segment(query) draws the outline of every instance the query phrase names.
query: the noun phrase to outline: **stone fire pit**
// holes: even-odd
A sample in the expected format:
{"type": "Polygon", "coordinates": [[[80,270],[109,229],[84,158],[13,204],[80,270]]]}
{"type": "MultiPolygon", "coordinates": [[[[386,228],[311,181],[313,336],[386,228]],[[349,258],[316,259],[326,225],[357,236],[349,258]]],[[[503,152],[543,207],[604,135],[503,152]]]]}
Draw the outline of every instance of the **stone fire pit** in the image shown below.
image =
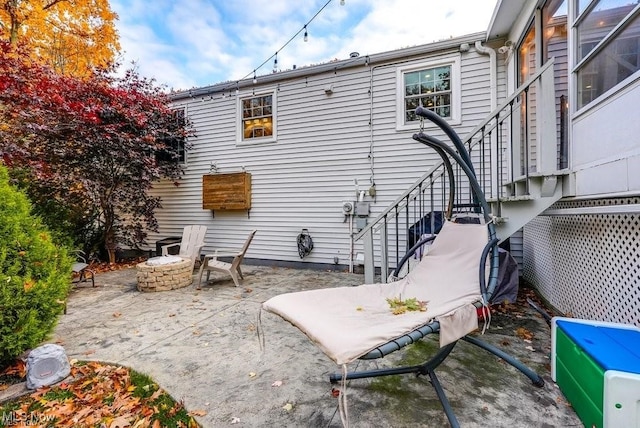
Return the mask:
{"type": "Polygon", "coordinates": [[[193,272],[192,265],[190,260],[175,256],[162,256],[152,258],[137,265],[137,287],[139,291],[147,292],[162,291],[166,291],[185,287],[191,284],[193,280],[193,272]]]}

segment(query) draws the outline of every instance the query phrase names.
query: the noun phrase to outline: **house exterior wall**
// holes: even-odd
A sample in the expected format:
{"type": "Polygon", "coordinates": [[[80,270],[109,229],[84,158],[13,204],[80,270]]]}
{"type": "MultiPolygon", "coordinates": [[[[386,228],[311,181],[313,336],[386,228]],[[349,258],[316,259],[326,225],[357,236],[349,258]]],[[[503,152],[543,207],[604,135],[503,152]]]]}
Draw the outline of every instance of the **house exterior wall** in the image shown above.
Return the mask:
{"type": "MultiPolygon", "coordinates": [[[[332,266],[337,258],[340,268],[346,267],[351,257],[362,251],[360,242],[351,250],[350,222],[342,214],[342,201],[356,201],[356,189],[367,191],[365,200],[371,203],[370,220],[382,211],[439,159],[437,154],[410,138],[419,126],[406,128],[396,124],[398,68],[454,59],[460,63],[461,116],[456,130],[462,137],[490,112],[489,56],[478,53],[473,47],[474,41],[484,39],[484,33],[454,40],[402,50],[393,55],[371,56],[367,64],[361,56],[358,64],[350,66],[342,62],[320,74],[308,72],[276,74],[253,85],[243,85],[236,96],[233,90],[224,97],[220,94],[179,97],[174,100],[174,107],[184,107],[197,135],[191,139],[184,176],[177,187],[168,182],[157,183],[153,193],[161,197],[163,208],[156,212],[160,232],[149,237],[149,244],[166,236],[179,236],[183,227],[189,224],[208,225],[205,253],[214,249],[240,246],[251,229],[259,229],[247,255],[249,262],[283,264],[300,262],[311,265],[332,266]],[[202,209],[202,176],[209,173],[213,162],[220,173],[246,171],[252,174],[252,207],[250,211],[210,211],[202,209]],[[266,93],[274,93],[277,128],[276,141],[271,143],[237,143],[238,99],[246,95],[266,93]],[[301,261],[297,250],[296,237],[304,227],[308,230],[314,241],[314,250],[301,261]],[[467,52],[460,52],[460,43],[468,43],[471,47],[467,52]],[[368,190],[375,183],[375,197],[369,196],[368,190]],[[333,93],[324,92],[330,84],[333,93]]],[[[447,140],[441,132],[432,132],[435,137],[447,140]]]]}
{"type": "MultiPolygon", "coordinates": [[[[564,177],[565,198],[552,207],[554,214],[539,216],[525,226],[523,234],[523,274],[557,310],[575,317],[640,325],[640,284],[638,280],[638,237],[640,233],[640,214],[632,210],[639,205],[640,183],[637,172],[640,165],[640,122],[630,118],[640,104],[640,72],[636,71],[632,76],[583,108],[576,112],[577,76],[571,72],[575,63],[576,31],[569,31],[568,82],[570,110],[570,124],[569,175],[564,177]],[[606,207],[625,204],[625,214],[618,213],[619,209],[606,207]]],[[[509,16],[512,23],[508,37],[515,42],[522,39],[527,24],[535,17],[536,7],[544,3],[531,0],[524,2],[519,16],[509,16]]],[[[512,61],[508,88],[516,87],[512,78],[516,74],[516,64],[512,61]]],[[[569,6],[569,22],[575,22],[571,16],[577,9],[577,4],[569,6]]]]}
{"type": "Polygon", "coordinates": [[[576,196],[608,195],[627,192],[640,193],[640,180],[638,170],[640,163],[640,121],[634,119],[627,113],[636,112],[640,103],[640,75],[630,85],[577,117],[573,121],[573,143],[571,152],[572,168],[575,173],[576,196]]]}

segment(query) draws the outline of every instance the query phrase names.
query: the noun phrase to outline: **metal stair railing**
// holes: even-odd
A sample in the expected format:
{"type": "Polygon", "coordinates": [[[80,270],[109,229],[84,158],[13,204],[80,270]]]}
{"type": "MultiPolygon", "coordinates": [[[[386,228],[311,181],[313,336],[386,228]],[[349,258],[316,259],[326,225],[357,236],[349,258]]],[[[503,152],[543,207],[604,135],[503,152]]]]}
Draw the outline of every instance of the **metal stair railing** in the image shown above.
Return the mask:
{"type": "MultiPolygon", "coordinates": [[[[469,160],[487,200],[492,201],[494,209],[493,216],[500,219],[502,202],[518,198],[530,198],[529,177],[555,173],[558,169],[553,67],[553,58],[543,66],[461,140],[469,160]]],[[[420,240],[421,236],[436,231],[444,213],[472,213],[478,208],[469,191],[456,194],[455,200],[449,198],[451,183],[460,180],[464,174],[459,165],[453,162],[453,175],[447,171],[447,166],[443,160],[429,170],[353,238],[354,242],[363,241],[365,282],[374,283],[376,265],[380,267],[381,281],[386,282],[389,274],[412,244],[420,240]]]]}

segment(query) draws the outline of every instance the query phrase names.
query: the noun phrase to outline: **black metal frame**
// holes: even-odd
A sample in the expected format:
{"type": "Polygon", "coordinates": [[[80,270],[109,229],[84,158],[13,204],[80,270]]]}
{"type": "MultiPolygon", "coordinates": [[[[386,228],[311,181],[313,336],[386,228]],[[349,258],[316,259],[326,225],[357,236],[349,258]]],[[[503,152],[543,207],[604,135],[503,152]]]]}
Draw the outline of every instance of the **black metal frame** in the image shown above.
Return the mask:
{"type": "MultiPolygon", "coordinates": [[[[464,171],[473,195],[474,211],[483,215],[488,229],[488,240],[479,263],[479,274],[482,298],[489,303],[497,285],[498,257],[496,232],[485,197],[475,175],[470,156],[455,132],[442,118],[433,112],[422,107],[417,107],[416,114],[430,120],[443,130],[453,143],[455,150],[440,140],[421,132],[413,136],[414,139],[434,149],[443,159],[449,176],[453,177],[451,158],[464,171]],[[488,284],[485,283],[485,269],[487,257],[490,257],[490,271],[488,284]]],[[[428,375],[451,426],[457,428],[459,424],[445,393],[434,371],[454,349],[457,341],[439,349],[432,358],[420,365],[352,372],[346,374],[336,373],[330,375],[330,382],[335,383],[346,380],[413,373],[417,375],[428,375]]],[[[439,332],[440,327],[439,322],[435,321],[410,332],[399,338],[382,345],[363,356],[359,359],[375,359],[383,357],[423,338],[430,334],[439,332]]],[[[529,378],[536,387],[544,386],[544,379],[519,360],[496,347],[471,336],[466,336],[461,339],[479,347],[499,357],[529,378]]],[[[392,274],[396,277],[403,266],[416,251],[424,244],[435,239],[435,237],[427,237],[416,243],[402,259],[392,274]]],[[[453,180],[451,180],[447,218],[451,218],[451,209],[456,187],[453,180]]]]}

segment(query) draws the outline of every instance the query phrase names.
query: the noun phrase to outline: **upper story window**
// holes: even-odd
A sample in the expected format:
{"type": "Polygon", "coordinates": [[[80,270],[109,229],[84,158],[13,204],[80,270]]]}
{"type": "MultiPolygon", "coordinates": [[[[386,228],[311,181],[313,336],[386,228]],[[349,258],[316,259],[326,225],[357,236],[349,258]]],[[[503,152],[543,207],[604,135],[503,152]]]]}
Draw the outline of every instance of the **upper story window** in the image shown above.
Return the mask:
{"type": "Polygon", "coordinates": [[[275,141],[275,98],[273,93],[268,94],[254,95],[250,97],[241,98],[239,103],[240,117],[240,129],[238,142],[258,142],[275,141]]]}
{"type": "Polygon", "coordinates": [[[578,90],[577,109],[582,108],[640,70],[640,1],[635,0],[623,3],[610,1],[596,1],[591,3],[576,20],[574,25],[577,30],[578,39],[577,62],[576,69],[578,90]]]}
{"type": "Polygon", "coordinates": [[[459,56],[448,60],[414,65],[398,69],[398,107],[397,128],[402,129],[409,129],[414,128],[420,119],[415,113],[416,108],[421,105],[426,108],[433,111],[450,122],[460,122],[460,103],[459,56]]]}
{"type": "MultiPolygon", "coordinates": [[[[156,158],[158,161],[186,163],[186,138],[182,137],[167,137],[162,139],[169,150],[164,150],[156,153],[156,158]]],[[[172,110],[172,114],[173,124],[176,129],[183,129],[186,125],[186,115],[185,108],[177,108],[172,110]]]]}

